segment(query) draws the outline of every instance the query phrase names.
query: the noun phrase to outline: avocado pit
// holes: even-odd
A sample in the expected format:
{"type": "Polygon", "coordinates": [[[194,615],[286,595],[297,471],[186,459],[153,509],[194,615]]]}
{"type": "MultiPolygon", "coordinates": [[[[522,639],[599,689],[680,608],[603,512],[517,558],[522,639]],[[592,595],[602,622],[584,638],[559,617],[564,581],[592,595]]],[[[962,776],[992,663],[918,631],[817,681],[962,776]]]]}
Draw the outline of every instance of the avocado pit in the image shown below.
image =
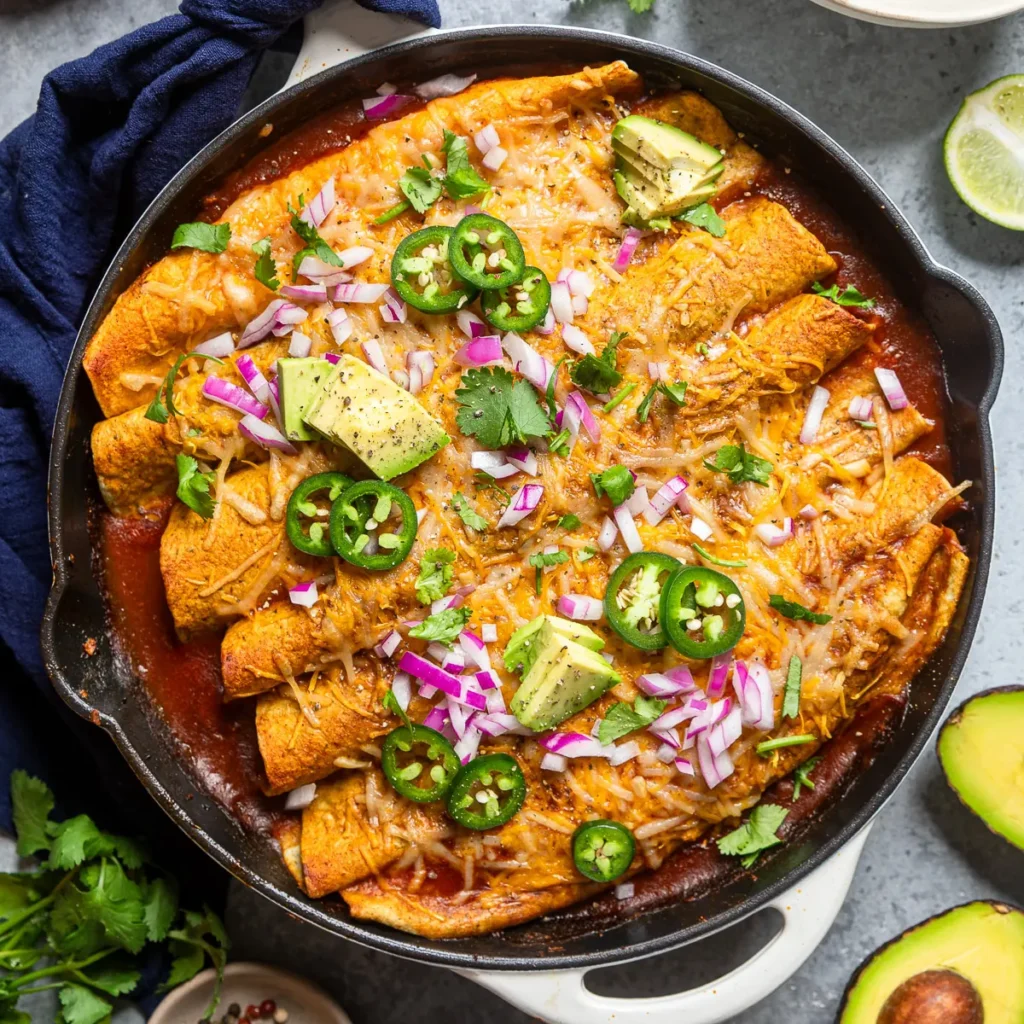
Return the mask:
{"type": "Polygon", "coordinates": [[[910,977],[894,990],[885,1003],[877,1019],[877,1024],[983,1024],[984,1012],[981,997],[972,983],[960,974],[950,970],[927,970],[910,977]]]}

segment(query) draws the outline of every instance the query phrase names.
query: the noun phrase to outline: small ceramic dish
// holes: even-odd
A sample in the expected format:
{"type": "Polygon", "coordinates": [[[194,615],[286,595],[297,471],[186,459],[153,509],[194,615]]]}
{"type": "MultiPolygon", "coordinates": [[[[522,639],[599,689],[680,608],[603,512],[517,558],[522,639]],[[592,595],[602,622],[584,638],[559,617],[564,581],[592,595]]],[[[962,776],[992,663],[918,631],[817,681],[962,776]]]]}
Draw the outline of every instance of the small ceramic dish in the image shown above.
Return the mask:
{"type": "Polygon", "coordinates": [[[898,27],[931,28],[961,26],[994,20],[1024,9],[1024,0],[813,0],[818,4],[830,10],[863,20],[898,27]]]}
{"type": "MultiPolygon", "coordinates": [[[[321,989],[299,976],[263,964],[240,962],[226,966],[222,996],[213,1020],[218,1022],[232,1003],[236,1003],[244,1010],[250,1004],[259,1004],[268,999],[287,1011],[287,1024],[353,1024],[348,1015],[321,989]]],[[[148,1024],[198,1024],[202,1019],[212,993],[215,976],[213,968],[201,972],[190,981],[174,990],[163,1000],[149,1019],[148,1024]]]]}

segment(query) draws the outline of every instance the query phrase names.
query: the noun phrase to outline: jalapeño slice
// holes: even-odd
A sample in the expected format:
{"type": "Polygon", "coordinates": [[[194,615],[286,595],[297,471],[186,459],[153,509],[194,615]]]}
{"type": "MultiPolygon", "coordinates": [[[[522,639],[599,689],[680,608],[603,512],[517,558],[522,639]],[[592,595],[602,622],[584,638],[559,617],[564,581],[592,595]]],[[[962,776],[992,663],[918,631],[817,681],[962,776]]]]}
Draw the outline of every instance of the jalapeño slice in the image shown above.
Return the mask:
{"type": "Polygon", "coordinates": [[[417,231],[403,239],[396,249],[391,262],[391,278],[393,286],[403,300],[420,311],[439,314],[454,312],[471,302],[477,294],[476,289],[454,274],[449,259],[449,250],[453,229],[447,226],[437,225],[417,231]]]}
{"type": "Polygon", "coordinates": [[[498,753],[477,757],[461,768],[452,784],[447,803],[448,814],[458,823],[469,829],[480,831],[500,826],[509,821],[521,807],[526,793],[526,784],[519,763],[510,755],[498,753]]]}
{"type": "Polygon", "coordinates": [[[609,624],[622,639],[633,646],[643,650],[657,650],[666,646],[669,641],[659,619],[663,589],[669,577],[681,568],[681,563],[671,556],[655,552],[642,551],[628,556],[618,567],[610,578],[604,597],[604,611],[609,624]]]}
{"type": "Polygon", "coordinates": [[[361,568],[377,571],[389,570],[402,563],[413,547],[418,527],[416,511],[412,501],[405,492],[393,485],[382,481],[372,480],[356,483],[345,489],[332,504],[330,515],[330,540],[335,552],[348,562],[361,568]]]}
{"type": "Polygon", "coordinates": [[[314,556],[329,557],[334,553],[328,530],[328,518],[331,505],[343,491],[353,484],[352,478],[338,472],[325,472],[307,478],[296,487],[289,498],[286,514],[286,531],[289,541],[297,550],[314,556]]]}
{"type": "Polygon", "coordinates": [[[520,281],[526,268],[525,256],[521,243],[511,227],[490,215],[478,213],[463,218],[456,226],[449,245],[449,260],[457,275],[465,281],[481,289],[504,289],[520,281]]]}
{"type": "Polygon", "coordinates": [[[546,276],[538,268],[527,266],[521,279],[518,283],[503,289],[488,289],[482,293],[481,306],[485,319],[494,327],[503,331],[523,332],[532,328],[543,321],[550,303],[551,288],[546,276]]]}
{"type": "Polygon", "coordinates": [[[705,566],[683,566],[663,587],[660,610],[661,622],[673,647],[687,658],[707,659],[731,650],[743,635],[745,624],[745,606],[737,585],[727,576],[705,566]]]}
{"type": "Polygon", "coordinates": [[[399,726],[387,735],[382,743],[381,764],[386,777],[397,793],[406,798],[421,803],[439,801],[446,796],[460,768],[460,761],[451,743],[441,734],[425,725],[399,726]]]}
{"type": "Polygon", "coordinates": [[[632,833],[620,823],[608,820],[600,819],[583,823],[573,832],[572,843],[573,859],[578,870],[587,877],[597,882],[610,882],[622,875],[631,865],[635,850],[635,842],[632,833]]]}

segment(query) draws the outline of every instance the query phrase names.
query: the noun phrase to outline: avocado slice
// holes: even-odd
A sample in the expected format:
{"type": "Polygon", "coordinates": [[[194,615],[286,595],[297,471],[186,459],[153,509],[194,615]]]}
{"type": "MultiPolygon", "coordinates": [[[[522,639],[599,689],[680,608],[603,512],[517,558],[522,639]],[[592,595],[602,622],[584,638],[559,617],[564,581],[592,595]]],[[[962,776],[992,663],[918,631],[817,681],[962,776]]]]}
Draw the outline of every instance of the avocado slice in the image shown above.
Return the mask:
{"type": "Polygon", "coordinates": [[[843,997],[838,1019],[839,1024],[997,1024],[1024,1020],[1024,910],[991,901],[979,901],[953,908],[912,928],[870,955],[853,977],[843,997]]]}
{"type": "Polygon", "coordinates": [[[342,355],[325,380],[302,419],[308,425],[334,443],[349,449],[378,477],[387,480],[411,470],[438,452],[450,439],[442,427],[411,394],[365,363],[349,355],[342,355]]]}
{"type": "Polygon", "coordinates": [[[305,424],[302,418],[333,368],[332,364],[324,359],[313,357],[296,358],[284,357],[278,360],[279,403],[285,435],[289,440],[308,441],[316,439],[318,435],[305,424]]]}
{"type": "Polygon", "coordinates": [[[722,172],[724,161],[719,151],[676,127],[638,115],[631,115],[620,120],[613,129],[612,144],[617,160],[613,179],[617,190],[629,208],[628,214],[643,221],[673,216],[713,195],[715,181],[722,172]]]}
{"type": "Polygon", "coordinates": [[[971,697],[951,715],[941,729],[937,743],[939,759],[948,783],[963,803],[993,831],[1019,848],[1024,849],[1024,686],[992,689],[971,697]]]}
{"type": "MultiPolygon", "coordinates": [[[[610,687],[622,680],[606,660],[593,649],[569,637],[558,627],[562,622],[577,628],[579,624],[553,616],[545,616],[541,626],[530,639],[530,647],[533,651],[533,662],[511,702],[511,710],[520,723],[536,731],[544,731],[553,728],[597,699],[610,687]]],[[[587,630],[594,637],[603,644],[599,637],[587,630]]]]}
{"type": "Polygon", "coordinates": [[[533,665],[540,650],[540,644],[534,639],[545,624],[553,631],[594,651],[600,651],[604,646],[604,640],[586,625],[554,615],[541,615],[516,631],[509,640],[504,652],[504,661],[507,669],[511,672],[521,671],[524,675],[533,665]]]}

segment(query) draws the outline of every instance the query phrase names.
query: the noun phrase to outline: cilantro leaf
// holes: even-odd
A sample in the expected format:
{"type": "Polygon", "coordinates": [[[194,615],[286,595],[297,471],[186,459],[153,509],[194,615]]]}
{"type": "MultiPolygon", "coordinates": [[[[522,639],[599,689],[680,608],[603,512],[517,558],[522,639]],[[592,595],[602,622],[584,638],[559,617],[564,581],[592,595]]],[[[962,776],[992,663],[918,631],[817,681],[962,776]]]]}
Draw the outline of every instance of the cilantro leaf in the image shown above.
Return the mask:
{"type": "Polygon", "coordinates": [[[30,873],[19,874],[0,873],[0,920],[8,917],[17,910],[23,909],[39,899],[41,894],[35,884],[36,880],[30,873]]]}
{"type": "Polygon", "coordinates": [[[600,473],[594,473],[590,476],[595,492],[598,497],[606,495],[614,506],[619,506],[631,497],[635,489],[633,474],[624,466],[618,465],[609,468],[600,473]]]}
{"type": "Polygon", "coordinates": [[[85,972],[91,985],[112,996],[126,995],[134,990],[141,977],[141,971],[129,966],[120,966],[110,963],[105,963],[92,968],[85,972]]]}
{"type": "Polygon", "coordinates": [[[548,433],[548,419],[539,403],[535,389],[525,380],[515,380],[509,371],[501,367],[469,369],[461,378],[462,387],[455,392],[455,398],[461,407],[455,420],[464,434],[475,436],[483,447],[493,449],[524,443],[530,437],[542,437],[548,433]]]}
{"type": "Polygon", "coordinates": [[[553,552],[540,552],[530,555],[528,561],[529,565],[535,568],[535,592],[540,595],[542,587],[542,574],[544,568],[562,564],[569,560],[569,554],[560,550],[553,552]]]}
{"type": "Polygon", "coordinates": [[[858,308],[871,309],[876,304],[874,299],[866,297],[853,285],[848,285],[841,292],[838,283],[826,289],[818,282],[813,282],[812,287],[813,292],[841,306],[858,308]]]}
{"type": "Polygon", "coordinates": [[[113,1008],[111,1002],[100,997],[87,987],[76,984],[64,984],[59,990],[59,997],[65,1024],[96,1024],[108,1020],[113,1008]]]}
{"type": "Polygon", "coordinates": [[[149,941],[158,942],[165,938],[177,913],[178,907],[177,887],[172,880],[157,876],[145,887],[143,914],[149,941]]]}
{"type": "Polygon", "coordinates": [[[469,528],[482,532],[488,529],[488,522],[469,503],[462,493],[457,490],[451,500],[451,504],[463,523],[469,528]]]}
{"type": "Polygon", "coordinates": [[[209,957],[217,971],[217,977],[210,1001],[203,1015],[204,1019],[211,1019],[220,999],[224,968],[230,944],[219,917],[206,907],[203,913],[185,911],[185,927],[176,929],[168,933],[171,940],[170,949],[175,958],[172,962],[169,976],[158,990],[164,991],[192,978],[202,968],[205,957],[209,957]]]}
{"type": "Polygon", "coordinates": [[[174,405],[173,398],[173,389],[176,376],[182,364],[190,354],[186,353],[179,356],[163,381],[144,415],[147,419],[160,423],[166,423],[168,419],[168,413],[178,415],[178,411],[174,405]],[[163,404],[166,399],[166,408],[163,404]]]}
{"type": "Polygon", "coordinates": [[[405,709],[403,709],[397,697],[394,692],[393,688],[389,688],[387,692],[382,699],[382,704],[385,709],[400,718],[405,726],[411,730],[412,724],[405,709]]]}
{"type": "Polygon", "coordinates": [[[454,641],[465,627],[471,615],[471,609],[464,607],[459,608],[449,608],[431,615],[417,626],[410,629],[410,636],[430,642],[437,641],[450,647],[454,641]]]}
{"type": "Polygon", "coordinates": [[[343,261],[320,235],[316,227],[302,220],[299,214],[302,206],[302,198],[300,195],[300,211],[293,210],[290,203],[286,206],[291,216],[291,227],[307,245],[293,257],[293,276],[297,276],[299,267],[306,256],[314,256],[332,266],[343,267],[343,261]]]}
{"type": "Polygon", "coordinates": [[[446,157],[446,174],[443,180],[444,189],[452,200],[467,199],[490,191],[490,184],[478,174],[470,164],[466,140],[445,128],[442,149],[446,157]]]}
{"type": "Polygon", "coordinates": [[[666,382],[659,382],[659,388],[660,392],[670,399],[674,404],[681,407],[685,405],[685,396],[687,388],[687,382],[682,381],[678,381],[673,384],[666,382]]]}
{"type": "Polygon", "coordinates": [[[622,375],[617,369],[617,348],[622,339],[627,336],[625,332],[614,332],[599,357],[592,354],[585,355],[570,368],[570,377],[577,386],[598,394],[608,393],[622,381],[622,375]]]}
{"type": "Polygon", "coordinates": [[[224,252],[231,237],[231,228],[229,223],[211,224],[200,222],[190,222],[178,225],[172,237],[171,248],[192,248],[216,254],[224,252]]]}
{"type": "Polygon", "coordinates": [[[271,290],[277,290],[280,286],[280,281],[276,275],[276,264],[271,254],[271,239],[269,235],[254,244],[251,249],[258,256],[254,268],[254,275],[258,281],[271,290]]]}
{"type": "Polygon", "coordinates": [[[636,410],[636,415],[637,419],[641,424],[646,423],[653,400],[659,389],[658,384],[653,384],[636,410]]]}
{"type": "Polygon", "coordinates": [[[165,990],[174,988],[195,976],[202,969],[204,962],[204,952],[202,948],[197,946],[184,946],[181,951],[172,961],[168,976],[160,990],[165,990]]]}
{"type": "Polygon", "coordinates": [[[105,836],[88,816],[83,814],[63,821],[52,830],[53,841],[47,866],[52,868],[68,870],[95,856],[113,851],[113,845],[109,838],[105,836]]]}
{"type": "Polygon", "coordinates": [[[568,514],[561,517],[558,523],[559,527],[569,531],[577,529],[581,526],[581,520],[577,514],[568,514]]]}
{"type": "Polygon", "coordinates": [[[804,786],[811,790],[815,790],[815,784],[810,778],[810,774],[823,758],[820,754],[812,757],[794,769],[793,776],[794,779],[792,800],[795,801],[799,798],[801,787],[804,786]]]}
{"type": "Polygon", "coordinates": [[[413,208],[419,213],[424,213],[442,195],[442,185],[441,181],[433,177],[426,168],[418,166],[412,166],[399,178],[399,187],[413,208]]]}
{"type": "Polygon", "coordinates": [[[787,673],[782,711],[783,717],[794,718],[798,717],[799,713],[802,679],[802,662],[799,656],[794,655],[790,658],[787,673]]]}
{"type": "Polygon", "coordinates": [[[627,0],[630,8],[633,13],[638,14],[647,13],[652,7],[654,3],[654,0],[627,0]]]}
{"type": "Polygon", "coordinates": [[[444,548],[426,550],[421,561],[419,576],[415,585],[417,599],[423,604],[427,605],[443,597],[449,591],[453,578],[452,564],[456,557],[455,552],[444,548]]]}
{"type": "Polygon", "coordinates": [[[831,621],[832,616],[827,614],[814,612],[797,602],[787,600],[778,594],[771,594],[769,602],[771,607],[779,612],[783,616],[796,621],[807,621],[819,625],[824,625],[831,621]]]}
{"type": "Polygon", "coordinates": [[[49,816],[54,806],[54,797],[48,786],[41,780],[17,769],[11,777],[12,816],[17,839],[17,853],[21,856],[27,856],[42,850],[49,850],[51,842],[46,829],[49,816]]]}
{"type": "Polygon", "coordinates": [[[79,878],[85,888],[81,895],[81,909],[85,916],[101,925],[108,939],[131,953],[139,953],[147,938],[142,892],[139,886],[129,877],[116,859],[104,857],[100,863],[91,862],[80,871],[79,878]]]}
{"type": "Polygon", "coordinates": [[[712,471],[726,473],[734,484],[750,482],[767,487],[769,478],[774,468],[771,462],[746,451],[745,446],[742,441],[739,445],[724,445],[715,452],[715,462],[704,460],[705,467],[712,471]]]}
{"type": "Polygon", "coordinates": [[[724,237],[726,233],[726,224],[709,203],[702,203],[683,212],[678,219],[682,220],[694,226],[704,230],[716,238],[724,237]]]}
{"type": "Polygon", "coordinates": [[[203,473],[199,471],[197,459],[178,453],[176,460],[179,482],[176,494],[180,500],[204,519],[213,517],[215,503],[209,492],[214,478],[213,472],[203,473]]]}
{"type": "Polygon", "coordinates": [[[746,821],[733,831],[717,840],[717,844],[720,852],[725,855],[746,857],[779,844],[783,841],[775,834],[788,814],[788,810],[777,805],[761,803],[755,807],[746,821]]]}
{"type": "Polygon", "coordinates": [[[641,696],[637,697],[633,705],[618,703],[611,707],[599,725],[598,737],[600,744],[606,745],[627,734],[651,724],[661,715],[667,704],[666,700],[641,696]]]}

